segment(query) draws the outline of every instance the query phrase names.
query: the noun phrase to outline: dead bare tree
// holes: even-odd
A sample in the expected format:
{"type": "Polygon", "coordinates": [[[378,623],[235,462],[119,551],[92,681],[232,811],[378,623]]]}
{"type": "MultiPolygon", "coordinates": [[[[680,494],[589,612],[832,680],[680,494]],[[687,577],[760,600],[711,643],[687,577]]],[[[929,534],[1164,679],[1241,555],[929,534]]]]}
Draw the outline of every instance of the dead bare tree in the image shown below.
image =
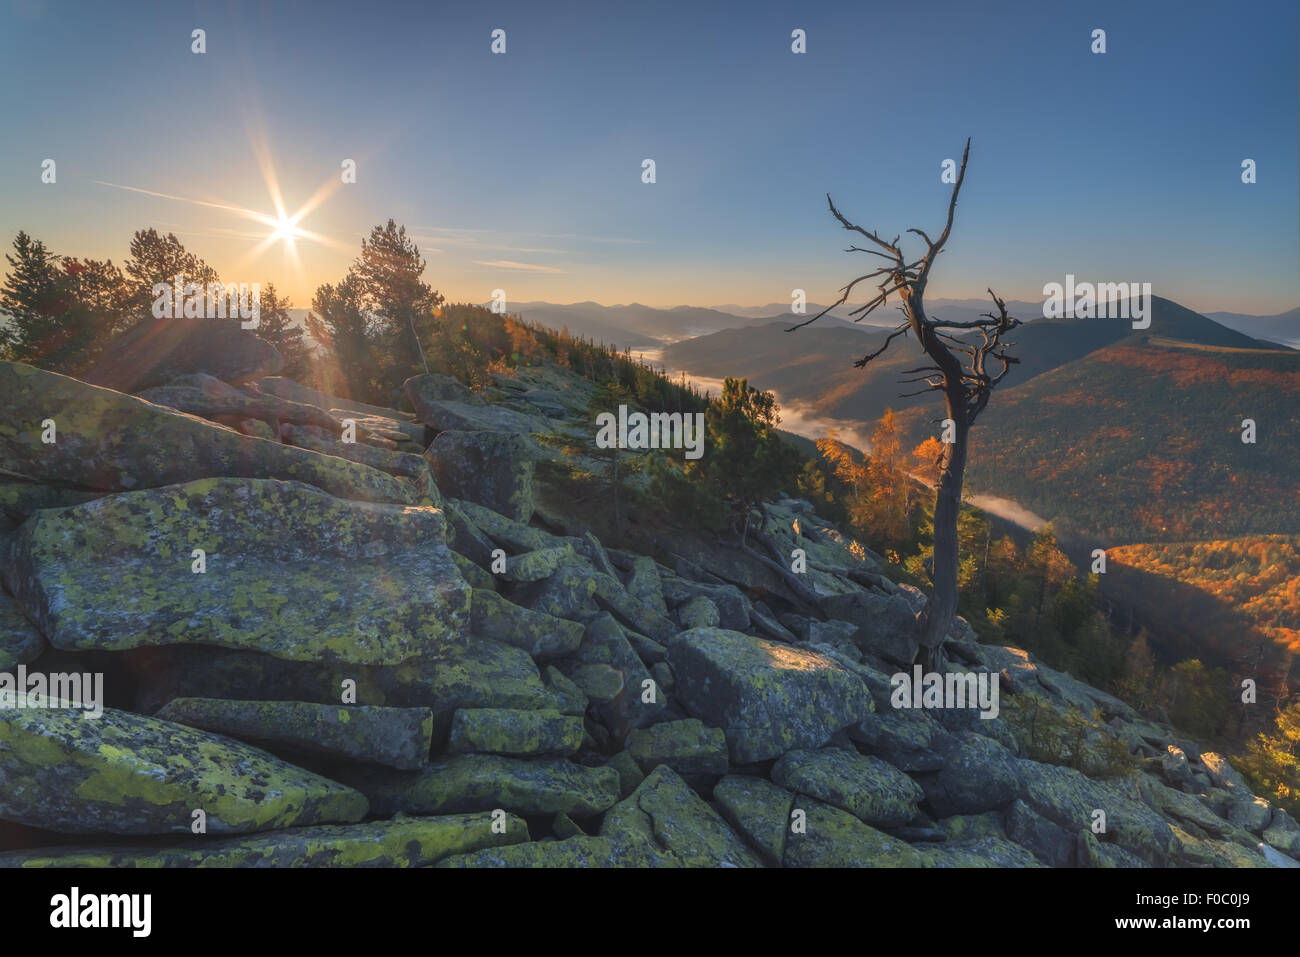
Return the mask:
{"type": "Polygon", "coordinates": [[[904,372],[909,383],[924,382],[924,387],[903,397],[938,391],[944,395],[948,421],[943,449],[934,519],[934,544],[931,571],[933,589],[923,610],[917,615],[916,660],[935,671],[943,667],[942,646],[957,610],[958,535],[957,530],[969,430],[988,402],[992,391],[1018,360],[1008,354],[1004,336],[1021,322],[1008,316],[1005,302],[989,289],[996,311],[967,322],[943,321],[927,316],[924,304],[925,289],[935,261],[949,239],[971,147],[968,138],[949,204],[946,223],[937,240],[932,240],[923,229],[908,229],[923,240],[928,248],[921,258],[908,262],[901,249],[899,235],[889,241],[849,221],[826,195],[830,211],[845,229],[862,235],[875,249],[852,245],[845,251],[866,253],[884,259],[887,265],[852,280],[842,289],[840,298],[817,315],[786,330],[791,332],[815,321],[846,302],[858,284],[881,277],[875,296],[849,313],[858,322],[897,295],[906,320],[891,332],[879,349],[855,361],[859,369],[886,352],[894,339],[911,331],[930,363],[904,372]]]}

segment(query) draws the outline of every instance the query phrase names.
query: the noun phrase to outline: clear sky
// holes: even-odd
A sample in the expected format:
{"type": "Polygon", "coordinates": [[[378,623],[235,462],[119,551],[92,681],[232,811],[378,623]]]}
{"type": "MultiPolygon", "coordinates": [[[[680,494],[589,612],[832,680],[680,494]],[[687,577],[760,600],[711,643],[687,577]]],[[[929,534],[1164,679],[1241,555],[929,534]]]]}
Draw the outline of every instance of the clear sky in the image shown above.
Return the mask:
{"type": "Polygon", "coordinates": [[[317,284],[342,277],[369,227],[392,216],[416,236],[429,261],[428,279],[453,300],[485,301],[497,287],[512,301],[754,305],[788,300],[793,287],[824,303],[871,260],[842,252],[849,239],[825,209],[828,190],[846,215],[891,237],[909,227],[940,228],[950,187],[940,183],[941,164],[973,137],[970,166],[951,243],[931,282],[931,296],[981,296],[990,283],[1004,298],[1038,300],[1047,281],[1151,281],[1154,292],[1202,310],[1275,313],[1300,305],[1296,0],[1127,0],[1123,2],[679,3],[93,2],[0,1],[0,225],[5,245],[23,228],[64,254],[125,259],[131,231],[149,225],[172,231],[231,281],[272,281],[306,307],[317,284]],[[288,215],[318,200],[297,225],[317,237],[265,243],[274,228],[223,206],[275,215],[268,179],[277,181],[288,215]],[[357,183],[338,184],[343,159],[357,161],[357,183]],[[40,183],[43,159],[57,160],[57,183],[40,183]],[[1256,160],[1258,183],[1241,183],[1242,159],[1256,160]],[[490,53],[492,29],[506,30],[506,54],[490,53]],[[792,29],[806,30],[807,53],[791,53],[792,29]],[[1106,30],[1107,53],[1090,52],[1093,29],[1106,30]],[[191,53],[193,29],[205,29],[207,54],[191,53]],[[657,183],[641,183],[644,158],[655,159],[657,183]]]}

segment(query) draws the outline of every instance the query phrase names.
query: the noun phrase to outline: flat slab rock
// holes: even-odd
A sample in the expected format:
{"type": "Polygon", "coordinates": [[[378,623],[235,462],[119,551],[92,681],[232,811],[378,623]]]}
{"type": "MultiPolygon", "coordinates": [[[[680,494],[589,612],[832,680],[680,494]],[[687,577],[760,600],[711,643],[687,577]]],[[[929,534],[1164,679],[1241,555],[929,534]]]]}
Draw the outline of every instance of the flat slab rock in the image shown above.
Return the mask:
{"type": "Polygon", "coordinates": [[[303,481],[342,498],[414,505],[416,491],[403,480],[360,463],[246,435],[198,417],[179,412],[121,393],[20,363],[0,362],[0,394],[6,397],[6,423],[0,430],[0,468],[41,482],[107,491],[153,488],[213,476],[303,481]],[[42,443],[43,421],[55,421],[57,442],[42,443]]]}
{"type": "Polygon", "coordinates": [[[417,769],[428,762],[433,737],[434,713],[431,709],[330,705],[296,701],[260,701],[204,698],[176,698],[158,711],[154,717],[258,743],[267,747],[283,746],[294,750],[409,770],[417,769]]]}
{"type": "Polygon", "coordinates": [[[589,768],[563,758],[530,760],[486,754],[453,756],[415,772],[342,771],[343,778],[368,795],[375,814],[436,814],[505,809],[520,814],[566,814],[586,817],[604,811],[618,800],[618,773],[609,767],[589,768]]]}
{"type": "Polygon", "coordinates": [[[468,630],[470,590],[442,541],[444,522],[439,510],[347,502],[302,484],[248,479],[215,479],[110,496],[66,509],[38,512],[16,532],[3,580],[52,645],[65,650],[119,650],[149,645],[202,644],[257,651],[295,661],[395,664],[462,638],[468,630]],[[194,573],[192,549],[204,549],[206,572],[194,573]]]}
{"type": "Polygon", "coordinates": [[[154,835],[191,834],[193,810],[204,810],[208,834],[234,834],[313,824],[358,822],[367,814],[367,800],[359,792],[285,762],[268,753],[223,736],[123,711],[106,709],[100,718],[88,718],[79,708],[0,708],[0,819],[70,834],[154,835]]]}
{"type": "Polygon", "coordinates": [[[679,633],[668,645],[668,661],[676,680],[675,700],[691,715],[725,731],[733,763],[746,764],[776,758],[795,748],[814,749],[826,743],[836,731],[856,724],[875,709],[864,681],[828,656],[819,653],[717,628],[697,628],[679,633]]]}
{"type": "Polygon", "coordinates": [[[401,818],[348,825],[300,827],[248,837],[193,841],[171,847],[125,846],[77,848],[48,848],[0,854],[0,868],[22,867],[117,868],[234,868],[427,867],[445,858],[525,842],[529,836],[525,820],[509,813],[497,824],[490,815],[481,813],[419,818],[401,818]]]}

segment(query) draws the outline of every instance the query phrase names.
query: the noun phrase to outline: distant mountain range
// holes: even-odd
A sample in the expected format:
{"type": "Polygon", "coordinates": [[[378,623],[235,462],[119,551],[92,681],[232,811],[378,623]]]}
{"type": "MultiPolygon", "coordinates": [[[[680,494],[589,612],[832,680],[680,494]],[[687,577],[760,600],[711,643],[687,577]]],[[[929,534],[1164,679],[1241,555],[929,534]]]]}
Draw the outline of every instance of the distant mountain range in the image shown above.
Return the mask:
{"type": "Polygon", "coordinates": [[[1206,313],[1208,317],[1228,327],[1254,337],[1284,344],[1294,348],[1300,348],[1300,307],[1280,314],[1268,316],[1257,316],[1234,313],[1220,312],[1206,313]]]}
{"type": "MultiPolygon", "coordinates": [[[[775,302],[760,306],[721,305],[710,307],[680,306],[662,309],[635,303],[606,306],[592,301],[564,304],[536,301],[508,303],[509,311],[551,328],[563,329],[598,342],[636,349],[644,349],[731,329],[749,329],[757,325],[782,323],[788,326],[811,317],[825,308],[825,304],[808,303],[803,315],[792,314],[790,303],[775,302]]],[[[1258,316],[1230,313],[1211,313],[1209,318],[1249,336],[1300,348],[1300,308],[1274,316],[1258,316]]],[[[817,329],[843,329],[858,335],[896,326],[901,317],[891,309],[881,310],[857,323],[847,317],[850,306],[840,306],[815,324],[817,329]]],[[[953,321],[969,321],[990,310],[989,300],[975,299],[934,299],[927,304],[932,316],[953,321]]],[[[1027,322],[1043,322],[1041,302],[1008,301],[1009,313],[1027,322]]],[[[304,324],[308,308],[292,308],[288,312],[300,324],[304,324]]]]}
{"type": "MultiPolygon", "coordinates": [[[[1021,361],[1003,382],[973,432],[967,489],[1008,498],[1057,523],[1058,529],[1105,544],[1300,531],[1300,489],[1294,464],[1300,456],[1300,353],[1247,335],[1166,299],[1153,297],[1151,327],[1135,331],[1126,320],[1036,319],[1014,333],[1014,353],[1021,361]],[[1254,417],[1262,434],[1254,446],[1240,442],[1240,423],[1254,417]]],[[[784,323],[760,323],[669,345],[663,352],[664,365],[706,377],[740,376],[819,417],[871,423],[889,406],[898,411],[911,443],[933,434],[943,406],[934,393],[899,397],[919,386],[900,384],[907,370],[924,365],[924,355],[910,337],[897,339],[886,354],[859,370],[853,360],[880,347],[887,333],[812,326],[789,334],[784,323]]]]}

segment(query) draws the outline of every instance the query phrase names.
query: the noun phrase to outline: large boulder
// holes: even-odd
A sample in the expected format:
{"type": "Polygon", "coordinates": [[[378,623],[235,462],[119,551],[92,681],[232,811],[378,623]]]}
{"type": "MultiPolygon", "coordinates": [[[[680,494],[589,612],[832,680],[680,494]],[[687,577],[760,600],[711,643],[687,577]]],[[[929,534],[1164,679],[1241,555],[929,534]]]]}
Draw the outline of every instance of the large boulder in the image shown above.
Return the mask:
{"type": "Polygon", "coordinates": [[[238,479],[213,479],[110,496],[69,508],[37,512],[15,535],[4,578],[9,589],[52,644],[66,650],[118,650],[150,645],[203,644],[258,651],[290,660],[389,665],[429,652],[468,634],[470,590],[442,542],[444,523],[438,510],[358,503],[336,499],[302,483],[238,479]],[[195,574],[193,549],[203,549],[206,572],[195,574]]]}
{"type": "Polygon", "coordinates": [[[367,800],[358,792],[287,763],[267,753],[225,737],[164,721],[107,708],[98,719],[77,708],[20,707],[0,709],[0,819],[66,833],[135,835],[190,834],[196,811],[203,811],[208,834],[242,833],[311,824],[359,822],[367,813],[367,800]]]}
{"type": "Polygon", "coordinates": [[[469,500],[522,523],[528,522],[534,511],[534,479],[535,463],[530,453],[528,440],[520,435],[503,432],[481,431],[477,432],[449,431],[438,435],[425,454],[433,468],[439,488],[449,495],[469,500]]]}
{"type": "Polygon", "coordinates": [[[449,857],[528,841],[527,822],[510,814],[499,822],[482,813],[419,818],[403,817],[357,824],[302,827],[245,837],[194,841],[168,847],[118,846],[99,848],[48,848],[0,854],[0,867],[177,868],[181,867],[258,868],[424,867],[449,857]]]}
{"type": "Polygon", "coordinates": [[[284,749],[404,769],[417,769],[427,762],[432,743],[434,715],[430,709],[329,705],[296,701],[251,701],[205,698],[175,698],[154,715],[158,718],[238,738],[272,750],[284,749]]]}
{"type": "Polygon", "coordinates": [[[693,716],[725,731],[734,763],[745,764],[778,757],[795,748],[814,749],[826,743],[833,733],[861,721],[875,707],[863,680],[826,655],[773,642],[722,629],[702,628],[681,632],[668,644],[668,660],[676,680],[676,700],[693,716]]]}
{"type": "Polygon", "coordinates": [[[209,477],[272,478],[305,482],[345,499],[412,504],[417,500],[413,488],[400,479],[358,463],[246,435],[187,414],[176,412],[134,397],[20,363],[0,362],[0,394],[7,398],[6,428],[0,429],[0,469],[46,483],[109,491],[151,488],[209,477]],[[54,420],[56,442],[42,442],[45,420],[54,420]]]}
{"type": "Polygon", "coordinates": [[[228,382],[238,382],[278,373],[284,362],[274,347],[250,330],[241,328],[240,322],[228,319],[160,319],[151,317],[143,320],[107,343],[98,362],[84,377],[86,381],[122,392],[131,392],[166,383],[177,376],[193,373],[204,373],[228,382]]]}

